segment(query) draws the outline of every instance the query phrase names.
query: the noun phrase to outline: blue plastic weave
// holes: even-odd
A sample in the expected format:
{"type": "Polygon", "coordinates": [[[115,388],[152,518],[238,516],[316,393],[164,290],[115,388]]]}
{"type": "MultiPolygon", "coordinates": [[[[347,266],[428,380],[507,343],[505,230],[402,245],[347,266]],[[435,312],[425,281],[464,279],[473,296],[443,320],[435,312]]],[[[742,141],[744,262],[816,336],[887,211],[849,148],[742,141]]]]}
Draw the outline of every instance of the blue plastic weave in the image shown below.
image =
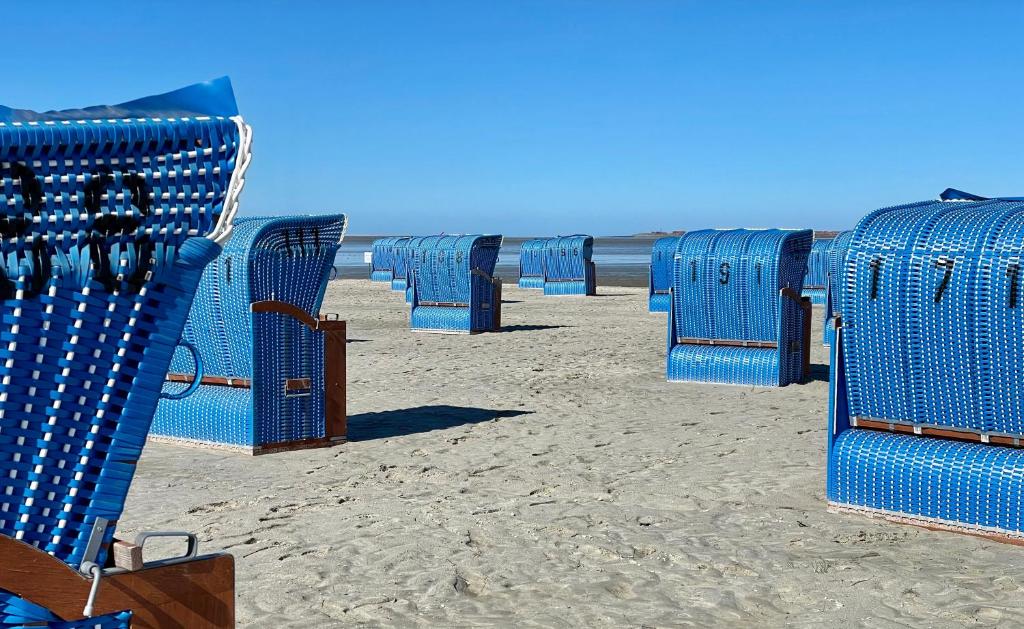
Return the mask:
{"type": "Polygon", "coordinates": [[[826,301],[829,252],[833,243],[833,238],[818,238],[813,241],[807,264],[807,268],[802,295],[810,298],[813,305],[824,305],[826,301]]]}
{"type": "Polygon", "coordinates": [[[396,245],[405,237],[386,237],[374,240],[371,246],[372,256],[370,276],[371,281],[386,282],[390,283],[394,279],[395,263],[395,253],[396,245]]]}
{"type": "Polygon", "coordinates": [[[1020,505],[1024,451],[983,442],[996,434],[1019,440],[1024,432],[1024,309],[1019,298],[1024,237],[1024,200],[968,198],[964,200],[923,202],[878,210],[861,219],[851,238],[837,290],[843,326],[834,347],[828,493],[832,504],[876,511],[967,529],[1024,536],[1020,505]],[[932,436],[893,434],[855,427],[871,420],[910,427],[959,431],[968,442],[953,441],[932,436]]]}
{"type": "Polygon", "coordinates": [[[544,289],[544,251],[546,239],[533,239],[522,242],[520,253],[520,270],[519,287],[529,289],[544,289]]]}
{"type": "Polygon", "coordinates": [[[496,313],[499,309],[497,285],[499,281],[493,275],[502,239],[501,235],[426,236],[419,241],[414,259],[413,286],[410,321],[413,330],[467,333],[487,331],[494,328],[496,313]]]}
{"type": "MultiPolygon", "coordinates": [[[[275,313],[251,313],[252,302],[274,300],[293,305],[314,318],[318,316],[332,266],[347,223],[344,215],[322,215],[238,219],[233,237],[217,260],[206,269],[182,337],[197,349],[205,375],[251,380],[251,389],[203,384],[190,397],[161,400],[153,425],[152,434],[177,439],[252,448],[324,437],[324,408],[323,333],[313,331],[292,317],[275,313]],[[312,386],[308,393],[288,394],[285,389],[287,379],[309,378],[312,386]]],[[[179,348],[171,365],[171,372],[195,375],[195,361],[189,352],[179,348]]],[[[168,391],[181,390],[182,384],[168,383],[163,386],[168,391]]]]}
{"type": "Polygon", "coordinates": [[[651,261],[649,269],[649,312],[669,312],[671,308],[670,291],[672,284],[675,252],[680,236],[670,236],[657,239],[652,246],[651,261]]]}
{"type": "Polygon", "coordinates": [[[596,295],[596,269],[592,261],[593,245],[593,237],[586,235],[574,235],[546,239],[543,252],[544,295],[596,295]]]}
{"type": "Polygon", "coordinates": [[[803,379],[805,351],[804,311],[795,300],[780,295],[781,289],[789,289],[799,296],[812,237],[810,230],[738,230],[705,230],[687,233],[678,240],[674,263],[672,309],[669,319],[667,374],[669,380],[709,382],[761,386],[782,386],[803,379]],[[763,346],[774,342],[775,348],[763,346]],[[713,341],[731,344],[709,344],[713,341]]]}
{"type": "Polygon", "coordinates": [[[831,346],[835,333],[835,319],[842,314],[838,303],[840,294],[839,287],[842,275],[842,271],[850,241],[853,235],[853,231],[843,231],[833,239],[828,252],[827,282],[825,316],[825,320],[823,328],[823,342],[825,346],[831,346]]]}
{"type": "Polygon", "coordinates": [[[398,239],[393,248],[393,269],[391,285],[392,290],[398,292],[404,292],[408,286],[409,263],[411,259],[412,250],[410,247],[412,239],[404,237],[398,239]]]}
{"type": "MultiPolygon", "coordinates": [[[[2,304],[0,392],[0,533],[35,546],[77,569],[86,558],[102,566],[149,428],[168,366],[204,267],[221,249],[211,236],[228,234],[236,197],[248,157],[248,130],[240,122],[216,115],[146,118],[159,98],[143,100],[139,114],[126,105],[103,109],[133,116],[129,119],[91,119],[83,115],[96,110],[39,114],[0,107],[0,180],[0,204],[6,211],[0,222],[0,298],[2,304]],[[96,556],[84,556],[96,518],[109,520],[96,556]]],[[[165,95],[179,109],[209,87],[231,94],[225,81],[165,95]]],[[[28,603],[6,598],[0,624],[7,621],[5,614],[28,603]]]]}

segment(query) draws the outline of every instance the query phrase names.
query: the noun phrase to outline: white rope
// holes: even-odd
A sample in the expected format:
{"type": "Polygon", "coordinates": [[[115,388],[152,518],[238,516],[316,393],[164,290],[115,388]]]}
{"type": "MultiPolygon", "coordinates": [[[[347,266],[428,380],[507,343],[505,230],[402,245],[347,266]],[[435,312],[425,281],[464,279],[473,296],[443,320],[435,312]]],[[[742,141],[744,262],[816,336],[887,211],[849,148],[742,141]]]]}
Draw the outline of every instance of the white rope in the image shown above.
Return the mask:
{"type": "Polygon", "coordinates": [[[245,174],[251,162],[252,129],[239,115],[231,118],[239,129],[239,145],[235,160],[235,166],[225,196],[222,212],[217,224],[207,237],[222,246],[230,237],[233,227],[233,221],[238,209],[238,200],[245,183],[245,174]]]}

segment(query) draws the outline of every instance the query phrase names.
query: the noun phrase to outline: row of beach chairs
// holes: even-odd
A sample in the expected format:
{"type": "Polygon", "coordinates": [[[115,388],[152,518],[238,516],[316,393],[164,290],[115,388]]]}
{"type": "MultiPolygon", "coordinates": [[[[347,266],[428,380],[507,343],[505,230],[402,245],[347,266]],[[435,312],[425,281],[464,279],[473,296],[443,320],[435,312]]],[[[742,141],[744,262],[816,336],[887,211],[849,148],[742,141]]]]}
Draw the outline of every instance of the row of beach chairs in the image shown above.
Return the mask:
{"type": "MultiPolygon", "coordinates": [[[[234,625],[234,564],[229,554],[199,556],[195,535],[177,533],[188,545],[181,557],[147,562],[145,548],[154,533],[120,541],[114,533],[141,452],[150,433],[155,437],[260,452],[333,443],[344,437],[344,322],[319,312],[331,267],[347,222],[343,215],[249,219],[234,218],[251,156],[251,131],[239,116],[227,79],[117,106],[41,114],[0,107],[0,190],[3,261],[0,396],[0,626],[107,627],[229,627],[234,625]]],[[[1024,319],[1020,282],[1024,237],[1024,198],[991,199],[947,189],[939,199],[877,210],[848,232],[833,237],[824,256],[831,357],[826,495],[831,508],[1003,539],[1024,540],[1021,480],[1024,476],[1024,319]]],[[[807,375],[811,297],[802,295],[814,238],[809,230],[695,230],[672,243],[670,272],[650,278],[668,294],[667,372],[669,379],[782,387],[807,375]]],[[[441,235],[407,239],[404,266],[413,329],[472,332],[500,326],[501,283],[493,275],[502,237],[441,235]]],[[[588,290],[589,237],[571,237],[542,259],[544,276],[588,290]]]]}
{"type": "Polygon", "coordinates": [[[371,280],[388,283],[393,291],[404,293],[406,302],[410,307],[410,328],[417,331],[460,334],[473,334],[501,329],[501,280],[494,275],[502,240],[501,235],[441,235],[415,237],[391,237],[375,240],[372,247],[371,280]]]}
{"type": "Polygon", "coordinates": [[[542,289],[544,295],[596,295],[596,267],[592,259],[594,239],[591,235],[577,235],[527,240],[522,244],[520,252],[520,271],[519,288],[542,289]]]}

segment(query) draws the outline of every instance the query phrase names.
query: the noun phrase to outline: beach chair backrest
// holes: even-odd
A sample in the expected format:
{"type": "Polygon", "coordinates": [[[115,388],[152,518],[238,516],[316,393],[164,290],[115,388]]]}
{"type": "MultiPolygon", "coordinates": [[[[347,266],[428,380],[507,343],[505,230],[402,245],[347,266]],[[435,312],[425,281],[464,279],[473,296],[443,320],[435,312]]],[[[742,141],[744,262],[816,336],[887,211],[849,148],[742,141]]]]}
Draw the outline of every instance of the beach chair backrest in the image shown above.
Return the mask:
{"type": "Polygon", "coordinates": [[[675,254],[673,278],[673,314],[677,336],[685,338],[773,342],[778,339],[780,322],[779,295],[784,287],[800,293],[812,237],[812,231],[771,229],[761,230],[736,229],[732,230],[704,230],[687,233],[679,239],[675,254]]]}
{"type": "Polygon", "coordinates": [[[672,285],[675,252],[680,236],[670,236],[657,239],[652,246],[651,261],[651,288],[654,293],[668,292],[672,285]]]}
{"type": "Polygon", "coordinates": [[[983,199],[953,195],[949,200],[928,201],[878,210],[864,217],[853,232],[837,287],[843,320],[845,371],[850,417],[940,426],[970,431],[1021,435],[1024,430],[1024,304],[1020,299],[1022,256],[1024,252],[1024,201],[1013,199],[983,199]]]}
{"type": "Polygon", "coordinates": [[[501,236],[462,235],[425,236],[418,247],[419,258],[416,262],[415,276],[417,299],[422,302],[462,304],[470,304],[474,283],[483,280],[489,283],[494,271],[501,243],[501,236]],[[488,277],[482,279],[476,272],[481,272],[488,277]]]}
{"type": "Polygon", "coordinates": [[[6,351],[0,373],[0,532],[39,548],[74,567],[87,560],[102,565],[153,417],[162,382],[203,270],[229,235],[249,156],[250,133],[236,112],[227,79],[113,107],[43,114],[34,118],[27,112],[0,108],[0,202],[3,206],[0,276],[4,325],[0,327],[0,342],[6,351]],[[204,94],[222,98],[222,106],[189,114],[188,103],[202,101],[204,94]]]}
{"type": "Polygon", "coordinates": [[[578,281],[586,279],[586,265],[592,258],[594,240],[592,236],[584,235],[573,235],[546,239],[543,262],[545,281],[578,281]]]}

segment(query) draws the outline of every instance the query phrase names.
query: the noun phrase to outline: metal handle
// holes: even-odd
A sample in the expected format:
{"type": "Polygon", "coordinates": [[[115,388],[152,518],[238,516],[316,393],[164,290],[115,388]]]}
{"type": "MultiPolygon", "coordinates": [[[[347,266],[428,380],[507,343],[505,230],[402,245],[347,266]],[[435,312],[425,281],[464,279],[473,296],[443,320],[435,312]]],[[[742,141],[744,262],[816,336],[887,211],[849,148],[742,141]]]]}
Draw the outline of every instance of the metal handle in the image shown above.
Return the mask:
{"type": "Polygon", "coordinates": [[[195,365],[195,375],[193,380],[186,389],[177,393],[170,393],[161,391],[159,398],[173,400],[182,400],[192,395],[197,390],[203,380],[204,370],[202,361],[197,349],[191,344],[186,341],[182,340],[177,345],[185,348],[192,354],[195,365]]]}
{"type": "Polygon", "coordinates": [[[161,563],[172,561],[176,562],[196,558],[198,551],[198,539],[196,535],[188,532],[174,531],[154,531],[152,532],[143,532],[138,534],[135,539],[135,545],[142,550],[147,540],[153,538],[186,538],[188,543],[186,553],[183,555],[162,560],[161,563]]]}

